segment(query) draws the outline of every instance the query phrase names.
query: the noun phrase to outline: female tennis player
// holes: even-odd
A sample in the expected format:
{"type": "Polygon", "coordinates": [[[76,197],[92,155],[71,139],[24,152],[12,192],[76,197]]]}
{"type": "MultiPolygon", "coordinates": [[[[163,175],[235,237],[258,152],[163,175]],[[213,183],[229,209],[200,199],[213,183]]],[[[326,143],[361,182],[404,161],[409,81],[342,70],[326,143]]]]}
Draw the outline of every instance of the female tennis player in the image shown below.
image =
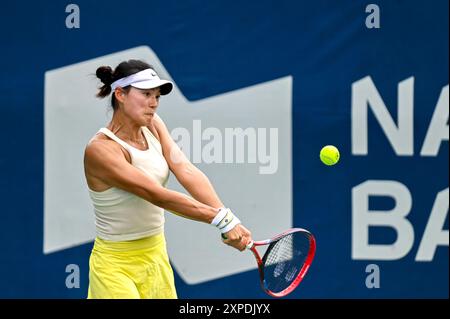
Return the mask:
{"type": "Polygon", "coordinates": [[[170,81],[160,79],[154,69],[147,63],[137,60],[121,62],[113,71],[109,66],[100,66],[95,73],[103,84],[96,96],[103,98],[112,93],[111,104],[114,112],[111,122],[94,136],[86,146],[84,160],[85,174],[95,213],[97,234],[89,261],[90,266],[88,298],[177,298],[172,268],[169,263],[164,234],[164,209],[186,218],[210,224],[217,227],[223,236],[224,243],[242,251],[251,240],[251,234],[231,211],[223,205],[207,177],[188,160],[171,137],[163,121],[156,113],[161,95],[169,94],[174,86],[170,81]],[[165,188],[170,170],[192,197],[165,188]]]}

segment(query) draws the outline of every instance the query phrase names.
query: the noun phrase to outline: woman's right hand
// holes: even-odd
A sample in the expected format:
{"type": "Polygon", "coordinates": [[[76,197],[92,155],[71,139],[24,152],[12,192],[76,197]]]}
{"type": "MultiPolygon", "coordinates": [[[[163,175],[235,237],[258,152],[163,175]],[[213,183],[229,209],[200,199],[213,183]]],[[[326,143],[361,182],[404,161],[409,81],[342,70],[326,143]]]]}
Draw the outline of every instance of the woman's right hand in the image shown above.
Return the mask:
{"type": "Polygon", "coordinates": [[[252,241],[251,234],[251,232],[245,227],[241,224],[239,224],[232,228],[231,230],[224,234],[222,234],[222,239],[224,243],[241,251],[245,250],[246,246],[252,241]]]}

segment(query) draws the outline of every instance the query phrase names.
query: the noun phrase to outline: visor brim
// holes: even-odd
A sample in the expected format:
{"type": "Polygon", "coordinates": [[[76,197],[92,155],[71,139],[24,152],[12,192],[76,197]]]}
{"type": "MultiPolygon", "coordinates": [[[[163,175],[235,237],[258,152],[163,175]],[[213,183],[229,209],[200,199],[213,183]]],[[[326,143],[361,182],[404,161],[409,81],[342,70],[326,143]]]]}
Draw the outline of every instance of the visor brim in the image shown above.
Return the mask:
{"type": "Polygon", "coordinates": [[[139,89],[151,89],[155,88],[160,87],[160,91],[161,95],[166,95],[170,93],[172,91],[173,87],[173,83],[169,81],[165,80],[150,80],[146,81],[143,81],[131,84],[131,86],[132,86],[139,89]]]}

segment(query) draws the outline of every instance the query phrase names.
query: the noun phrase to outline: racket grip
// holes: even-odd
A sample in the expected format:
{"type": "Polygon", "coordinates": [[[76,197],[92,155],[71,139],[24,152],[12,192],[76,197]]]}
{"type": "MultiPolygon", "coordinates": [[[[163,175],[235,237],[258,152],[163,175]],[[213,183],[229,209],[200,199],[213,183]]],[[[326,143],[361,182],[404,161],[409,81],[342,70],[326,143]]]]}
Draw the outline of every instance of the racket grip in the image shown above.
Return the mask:
{"type": "MultiPolygon", "coordinates": [[[[247,249],[251,249],[253,247],[254,243],[253,239],[252,241],[249,242],[246,246],[247,249]]],[[[228,238],[223,234],[221,234],[222,239],[226,240],[228,238]]]]}

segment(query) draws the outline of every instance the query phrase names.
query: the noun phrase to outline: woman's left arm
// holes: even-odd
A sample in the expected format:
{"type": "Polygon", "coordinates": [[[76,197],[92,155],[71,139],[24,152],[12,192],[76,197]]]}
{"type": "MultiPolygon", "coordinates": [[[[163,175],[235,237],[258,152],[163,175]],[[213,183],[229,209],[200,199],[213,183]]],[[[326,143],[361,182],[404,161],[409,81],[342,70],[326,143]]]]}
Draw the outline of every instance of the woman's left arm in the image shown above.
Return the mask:
{"type": "Polygon", "coordinates": [[[164,157],[166,160],[170,169],[180,183],[190,194],[193,198],[200,202],[213,207],[218,208],[224,207],[207,176],[190,162],[172,138],[166,126],[160,117],[155,114],[154,117],[154,121],[155,127],[159,135],[164,157]]]}

